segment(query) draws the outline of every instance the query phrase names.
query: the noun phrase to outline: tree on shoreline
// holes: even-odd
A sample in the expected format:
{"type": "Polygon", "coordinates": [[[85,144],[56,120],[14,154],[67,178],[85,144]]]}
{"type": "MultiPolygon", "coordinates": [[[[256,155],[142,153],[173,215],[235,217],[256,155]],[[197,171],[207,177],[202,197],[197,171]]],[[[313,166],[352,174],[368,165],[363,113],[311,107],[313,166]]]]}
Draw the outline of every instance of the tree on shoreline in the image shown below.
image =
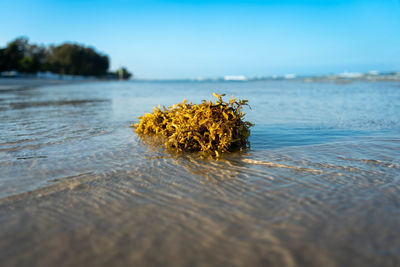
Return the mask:
{"type": "Polygon", "coordinates": [[[108,56],[99,54],[92,48],[70,43],[65,43],[58,46],[51,46],[49,49],[49,54],[48,61],[52,71],[56,73],[63,74],[75,75],[92,76],[105,76],[109,67],[109,61],[108,56]]]}
{"type": "Polygon", "coordinates": [[[24,70],[24,64],[26,64],[26,60],[23,59],[28,52],[29,48],[28,40],[25,38],[19,38],[9,43],[4,49],[0,49],[0,71],[9,70],[15,70],[20,71],[24,70]]]}
{"type": "MultiPolygon", "coordinates": [[[[46,47],[33,44],[29,44],[28,39],[24,37],[20,37],[11,42],[4,48],[0,48],[0,72],[5,71],[17,71],[21,73],[36,73],[40,71],[48,71],[62,75],[74,75],[100,77],[115,78],[119,78],[118,72],[114,73],[108,71],[109,67],[109,57],[96,51],[94,48],[72,43],[64,43],[60,45],[46,47]]],[[[125,67],[122,78],[128,79],[132,76],[125,67]]]]}

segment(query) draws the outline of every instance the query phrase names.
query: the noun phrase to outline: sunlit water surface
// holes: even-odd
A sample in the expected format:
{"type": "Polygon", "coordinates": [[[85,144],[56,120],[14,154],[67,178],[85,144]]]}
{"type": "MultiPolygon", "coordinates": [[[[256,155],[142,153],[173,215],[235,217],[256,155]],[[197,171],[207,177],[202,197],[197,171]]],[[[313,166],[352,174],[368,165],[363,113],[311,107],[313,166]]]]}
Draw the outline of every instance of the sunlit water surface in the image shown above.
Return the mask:
{"type": "Polygon", "coordinates": [[[400,266],[400,83],[374,83],[360,82],[347,84],[277,81],[273,82],[103,82],[5,90],[0,91],[0,261],[2,266],[278,266],[400,266]],[[251,109],[246,110],[246,119],[254,123],[250,139],[251,150],[227,155],[219,160],[200,159],[196,154],[172,154],[159,147],[141,142],[129,125],[155,105],[169,105],[182,101],[184,97],[193,102],[212,98],[212,91],[250,100],[251,109]]]}

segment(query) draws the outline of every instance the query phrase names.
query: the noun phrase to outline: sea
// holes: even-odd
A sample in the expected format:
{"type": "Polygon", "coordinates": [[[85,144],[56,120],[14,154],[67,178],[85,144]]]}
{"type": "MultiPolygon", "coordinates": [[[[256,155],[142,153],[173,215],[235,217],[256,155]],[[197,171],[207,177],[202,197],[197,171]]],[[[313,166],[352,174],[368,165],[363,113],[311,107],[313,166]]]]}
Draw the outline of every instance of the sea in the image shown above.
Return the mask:
{"type": "Polygon", "coordinates": [[[277,81],[135,81],[89,82],[2,89],[0,94],[0,266],[400,266],[400,82],[346,81],[307,82],[298,80],[277,81]],[[250,106],[244,109],[246,120],[252,122],[249,150],[223,154],[220,158],[205,158],[196,153],[173,153],[162,146],[140,139],[130,125],[139,121],[139,117],[160,105],[170,106],[185,99],[194,103],[214,99],[212,92],[247,100],[250,106]]]}

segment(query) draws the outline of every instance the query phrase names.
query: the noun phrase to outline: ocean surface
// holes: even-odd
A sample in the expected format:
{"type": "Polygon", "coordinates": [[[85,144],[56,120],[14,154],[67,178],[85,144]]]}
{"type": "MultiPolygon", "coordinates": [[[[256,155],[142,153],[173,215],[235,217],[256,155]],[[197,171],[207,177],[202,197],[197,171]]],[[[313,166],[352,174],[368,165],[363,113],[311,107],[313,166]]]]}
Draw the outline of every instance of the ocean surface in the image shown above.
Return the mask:
{"type": "Polygon", "coordinates": [[[350,83],[286,81],[259,81],[255,82],[100,82],[16,88],[0,88],[0,266],[400,266],[400,82],[354,82],[350,83]],[[138,139],[130,124],[159,104],[168,106],[186,99],[198,104],[202,99],[213,99],[212,92],[221,93],[248,100],[252,109],[246,109],[246,120],[254,123],[250,137],[251,149],[240,153],[225,154],[220,160],[202,159],[197,154],[168,152],[162,147],[138,139]]]}

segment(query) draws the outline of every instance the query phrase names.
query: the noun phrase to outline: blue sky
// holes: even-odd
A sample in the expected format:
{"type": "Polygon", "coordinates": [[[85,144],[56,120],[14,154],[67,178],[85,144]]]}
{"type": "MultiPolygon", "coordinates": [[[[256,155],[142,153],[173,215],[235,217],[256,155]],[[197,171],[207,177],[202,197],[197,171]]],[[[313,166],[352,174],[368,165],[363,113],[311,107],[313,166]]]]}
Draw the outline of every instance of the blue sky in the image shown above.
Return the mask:
{"type": "Polygon", "coordinates": [[[284,1],[151,1],[131,1],[125,0],[103,1],[84,1],[70,0],[56,1],[0,0],[0,46],[4,46],[11,40],[19,36],[28,36],[31,42],[48,45],[71,41],[92,46],[110,56],[112,67],[126,66],[139,78],[165,78],[169,79],[182,78],[215,77],[230,75],[263,76],[288,73],[305,74],[323,74],[347,71],[392,70],[400,71],[400,0],[362,1],[284,1]]]}

